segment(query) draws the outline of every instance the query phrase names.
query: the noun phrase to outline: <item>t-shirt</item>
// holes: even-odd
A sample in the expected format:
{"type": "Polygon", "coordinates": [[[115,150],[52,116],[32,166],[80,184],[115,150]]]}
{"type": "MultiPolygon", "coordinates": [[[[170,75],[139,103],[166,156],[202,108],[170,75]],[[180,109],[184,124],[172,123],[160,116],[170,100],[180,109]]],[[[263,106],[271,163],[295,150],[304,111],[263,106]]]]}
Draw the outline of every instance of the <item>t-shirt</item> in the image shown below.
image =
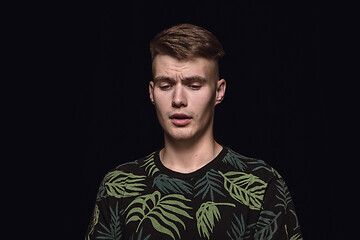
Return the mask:
{"type": "Polygon", "coordinates": [[[88,228],[86,239],[129,239],[133,240],[200,239],[286,239],[296,240],[302,239],[300,228],[292,199],[287,186],[279,173],[263,161],[241,155],[227,147],[223,147],[222,151],[208,164],[194,172],[185,174],[173,171],[165,167],[161,162],[158,150],[143,158],[120,165],[106,174],[101,184],[97,196],[93,216],[88,228]]]}

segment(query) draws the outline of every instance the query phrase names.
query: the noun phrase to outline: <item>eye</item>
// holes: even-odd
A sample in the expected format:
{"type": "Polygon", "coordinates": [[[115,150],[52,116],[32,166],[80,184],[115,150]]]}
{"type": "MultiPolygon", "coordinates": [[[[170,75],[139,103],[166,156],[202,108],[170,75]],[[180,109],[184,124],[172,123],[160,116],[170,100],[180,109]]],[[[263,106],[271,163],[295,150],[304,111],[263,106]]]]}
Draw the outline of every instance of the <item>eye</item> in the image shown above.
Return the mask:
{"type": "Polygon", "coordinates": [[[199,90],[201,87],[201,85],[199,84],[190,84],[189,87],[194,90],[199,90]]]}
{"type": "Polygon", "coordinates": [[[171,85],[166,83],[162,84],[160,84],[159,88],[162,90],[167,90],[171,88],[171,85]]]}

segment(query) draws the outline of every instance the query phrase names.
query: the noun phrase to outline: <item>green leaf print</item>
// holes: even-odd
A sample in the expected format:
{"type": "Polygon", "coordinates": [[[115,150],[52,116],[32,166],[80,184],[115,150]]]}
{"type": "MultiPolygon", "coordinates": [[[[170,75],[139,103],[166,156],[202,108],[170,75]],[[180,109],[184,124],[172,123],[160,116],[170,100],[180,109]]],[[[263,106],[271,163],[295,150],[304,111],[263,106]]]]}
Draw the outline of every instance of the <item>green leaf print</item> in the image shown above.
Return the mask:
{"type": "Polygon", "coordinates": [[[218,172],[223,176],[224,180],[224,188],[228,191],[232,198],[254,210],[260,210],[264,196],[265,191],[267,184],[258,177],[251,174],[247,174],[242,172],[228,172],[224,174],[220,171],[218,172]]]}
{"type": "Polygon", "coordinates": [[[257,240],[272,239],[278,228],[277,219],[281,214],[281,212],[280,212],[276,215],[271,211],[262,211],[259,218],[258,223],[257,221],[256,227],[261,230],[258,230],[255,234],[254,239],[257,240]]]}
{"type": "Polygon", "coordinates": [[[174,231],[180,239],[180,233],[177,224],[181,224],[185,230],[186,228],[185,224],[181,218],[184,217],[192,219],[192,217],[185,211],[188,209],[193,209],[183,203],[190,200],[179,194],[170,194],[162,197],[160,191],[155,191],[154,193],[146,195],[140,196],[133,200],[125,210],[125,212],[128,211],[126,218],[126,224],[133,222],[139,222],[136,231],[137,233],[143,221],[147,219],[151,221],[153,228],[159,232],[169,235],[175,240],[174,231]]]}
{"type": "Polygon", "coordinates": [[[276,198],[282,201],[274,206],[276,207],[280,206],[284,208],[285,214],[287,213],[287,208],[288,204],[292,201],[291,197],[285,182],[283,179],[279,179],[275,181],[279,184],[276,184],[276,187],[278,191],[278,194],[276,194],[276,198]]]}
{"type": "Polygon", "coordinates": [[[164,174],[160,174],[155,178],[152,186],[156,185],[163,193],[171,193],[169,192],[183,194],[187,193],[191,194],[192,186],[188,183],[180,179],[178,179],[172,178],[164,174]]]}
{"type": "Polygon", "coordinates": [[[210,240],[210,233],[212,233],[215,225],[215,218],[218,222],[221,219],[220,212],[217,206],[219,205],[235,207],[235,204],[229,203],[223,203],[205,202],[207,203],[202,203],[200,207],[196,212],[197,226],[199,234],[202,237],[206,237],[210,240]]]}
{"type": "Polygon", "coordinates": [[[290,240],[300,240],[304,239],[302,238],[300,233],[296,233],[298,234],[293,234],[295,235],[291,236],[290,240]]]}
{"type": "Polygon", "coordinates": [[[140,166],[143,167],[145,167],[145,170],[148,174],[148,176],[152,176],[157,172],[160,170],[155,166],[154,159],[155,152],[154,152],[149,155],[148,155],[144,161],[144,164],[140,166]]]}
{"type": "Polygon", "coordinates": [[[237,169],[243,171],[250,165],[257,165],[256,167],[252,169],[253,172],[262,169],[272,172],[272,168],[266,164],[263,160],[247,157],[236,152],[230,149],[229,149],[227,154],[226,155],[222,160],[223,162],[231,165],[237,169]]]}
{"type": "Polygon", "coordinates": [[[87,236],[87,239],[90,239],[90,235],[92,235],[94,231],[94,228],[98,222],[99,216],[99,209],[97,205],[98,204],[95,204],[94,213],[93,211],[93,216],[90,226],[90,230],[87,236]]]}
{"type": "Polygon", "coordinates": [[[250,234],[250,229],[254,227],[256,225],[254,224],[246,225],[242,214],[239,216],[241,216],[240,219],[235,215],[237,214],[233,214],[234,219],[235,220],[231,222],[231,227],[229,231],[227,231],[227,234],[231,240],[241,240],[250,239],[252,238],[250,234]]]}
{"type": "Polygon", "coordinates": [[[103,224],[100,222],[100,224],[103,229],[103,231],[98,230],[97,232],[98,232],[100,236],[97,236],[96,239],[115,240],[120,240],[122,236],[121,225],[120,214],[122,214],[122,211],[119,211],[118,208],[118,203],[116,203],[116,206],[114,211],[111,207],[112,206],[109,207],[110,211],[110,225],[107,227],[103,224]]]}
{"type": "Polygon", "coordinates": [[[290,211],[294,217],[295,219],[295,227],[292,229],[295,230],[299,228],[300,228],[299,221],[298,223],[298,218],[294,210],[290,209],[290,211]]]}
{"type": "Polygon", "coordinates": [[[135,175],[131,173],[124,173],[126,172],[116,170],[107,174],[104,179],[106,191],[109,196],[113,196],[117,198],[128,197],[138,196],[144,190],[145,184],[139,182],[145,181],[146,176],[141,176],[135,175]]]}
{"type": "Polygon", "coordinates": [[[130,238],[129,240],[148,240],[151,236],[151,234],[149,234],[145,237],[142,236],[143,232],[143,228],[141,227],[140,231],[139,231],[136,239],[135,235],[136,237],[136,233],[133,233],[130,238]]]}
{"type": "Polygon", "coordinates": [[[212,169],[203,176],[205,177],[200,178],[195,184],[195,186],[194,191],[198,191],[195,195],[194,197],[196,197],[201,194],[202,194],[202,199],[204,200],[207,194],[208,194],[209,192],[211,201],[214,201],[214,193],[217,193],[225,197],[225,196],[221,191],[221,187],[222,181],[217,178],[221,178],[221,176],[214,170],[212,169]]]}
{"type": "Polygon", "coordinates": [[[105,180],[106,176],[103,181],[101,183],[96,197],[96,201],[101,201],[101,198],[106,198],[108,196],[106,190],[105,184],[105,180]]]}
{"type": "Polygon", "coordinates": [[[229,149],[227,154],[226,155],[223,159],[222,162],[227,163],[235,167],[236,169],[241,170],[243,171],[246,167],[246,165],[244,161],[243,162],[244,157],[245,159],[249,159],[237,153],[230,149],[229,149]]]}
{"type": "Polygon", "coordinates": [[[263,169],[265,170],[273,173],[272,168],[266,164],[263,160],[253,158],[249,158],[248,165],[260,165],[258,166],[253,169],[252,168],[252,172],[254,172],[258,170],[263,169]]]}

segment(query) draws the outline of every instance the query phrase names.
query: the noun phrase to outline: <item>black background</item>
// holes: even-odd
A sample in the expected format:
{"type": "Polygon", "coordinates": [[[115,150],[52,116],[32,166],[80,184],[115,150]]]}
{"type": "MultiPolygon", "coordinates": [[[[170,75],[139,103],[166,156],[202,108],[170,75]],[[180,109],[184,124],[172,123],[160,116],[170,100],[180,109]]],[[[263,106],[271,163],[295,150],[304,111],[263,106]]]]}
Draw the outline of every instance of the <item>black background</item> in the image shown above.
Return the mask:
{"type": "Polygon", "coordinates": [[[63,124],[58,128],[59,137],[55,143],[60,146],[61,177],[60,184],[65,193],[60,198],[66,211],[61,214],[66,235],[83,237],[91,216],[99,183],[106,172],[124,162],[134,160],[162,147],[163,135],[148,95],[148,83],[151,79],[151,62],[148,42],[160,31],[175,24],[190,23],[203,27],[214,33],[223,45],[226,55],[220,62],[220,77],[227,80],[226,98],[217,108],[215,116],[215,139],[220,143],[244,155],[263,159],[277,170],[285,179],[292,195],[303,234],[305,239],[331,239],[331,213],[327,199],[332,199],[332,187],[326,176],[329,163],[328,97],[327,84],[322,76],[324,69],[322,65],[323,41],[322,29],[324,21],[321,6],[302,3],[271,4],[207,1],[190,2],[152,1],[134,1],[108,5],[86,4],[67,9],[56,24],[64,28],[61,34],[55,35],[60,46],[59,61],[64,64],[60,67],[66,69],[61,77],[65,81],[58,81],[59,89],[64,89],[63,97],[58,101],[61,114],[58,118],[63,124]]]}

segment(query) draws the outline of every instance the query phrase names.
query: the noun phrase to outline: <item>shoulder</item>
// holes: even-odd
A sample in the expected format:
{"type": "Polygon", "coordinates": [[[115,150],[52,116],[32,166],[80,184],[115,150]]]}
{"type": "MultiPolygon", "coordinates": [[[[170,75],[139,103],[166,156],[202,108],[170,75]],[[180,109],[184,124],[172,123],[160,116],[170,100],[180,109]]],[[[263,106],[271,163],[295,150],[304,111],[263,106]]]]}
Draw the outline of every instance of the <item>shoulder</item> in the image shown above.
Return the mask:
{"type": "Polygon", "coordinates": [[[144,179],[149,175],[148,172],[153,169],[152,168],[154,165],[154,156],[156,152],[153,152],[145,156],[135,160],[123,163],[112,169],[106,173],[103,179],[103,184],[112,183],[119,183],[123,182],[123,183],[131,181],[131,179],[144,179]]]}
{"type": "Polygon", "coordinates": [[[149,175],[147,172],[149,171],[149,167],[153,162],[155,151],[147,156],[131,161],[124,163],[107,172],[102,181],[98,193],[97,200],[100,200],[102,198],[106,198],[109,196],[114,197],[119,199],[121,198],[135,196],[139,195],[139,193],[145,190],[146,186],[146,180],[149,175]]]}
{"type": "Polygon", "coordinates": [[[272,167],[263,160],[245,156],[240,154],[233,150],[227,147],[227,152],[223,159],[222,158],[223,167],[228,171],[242,172],[247,174],[251,174],[259,178],[265,182],[269,182],[281,178],[281,175],[272,167]]]}

